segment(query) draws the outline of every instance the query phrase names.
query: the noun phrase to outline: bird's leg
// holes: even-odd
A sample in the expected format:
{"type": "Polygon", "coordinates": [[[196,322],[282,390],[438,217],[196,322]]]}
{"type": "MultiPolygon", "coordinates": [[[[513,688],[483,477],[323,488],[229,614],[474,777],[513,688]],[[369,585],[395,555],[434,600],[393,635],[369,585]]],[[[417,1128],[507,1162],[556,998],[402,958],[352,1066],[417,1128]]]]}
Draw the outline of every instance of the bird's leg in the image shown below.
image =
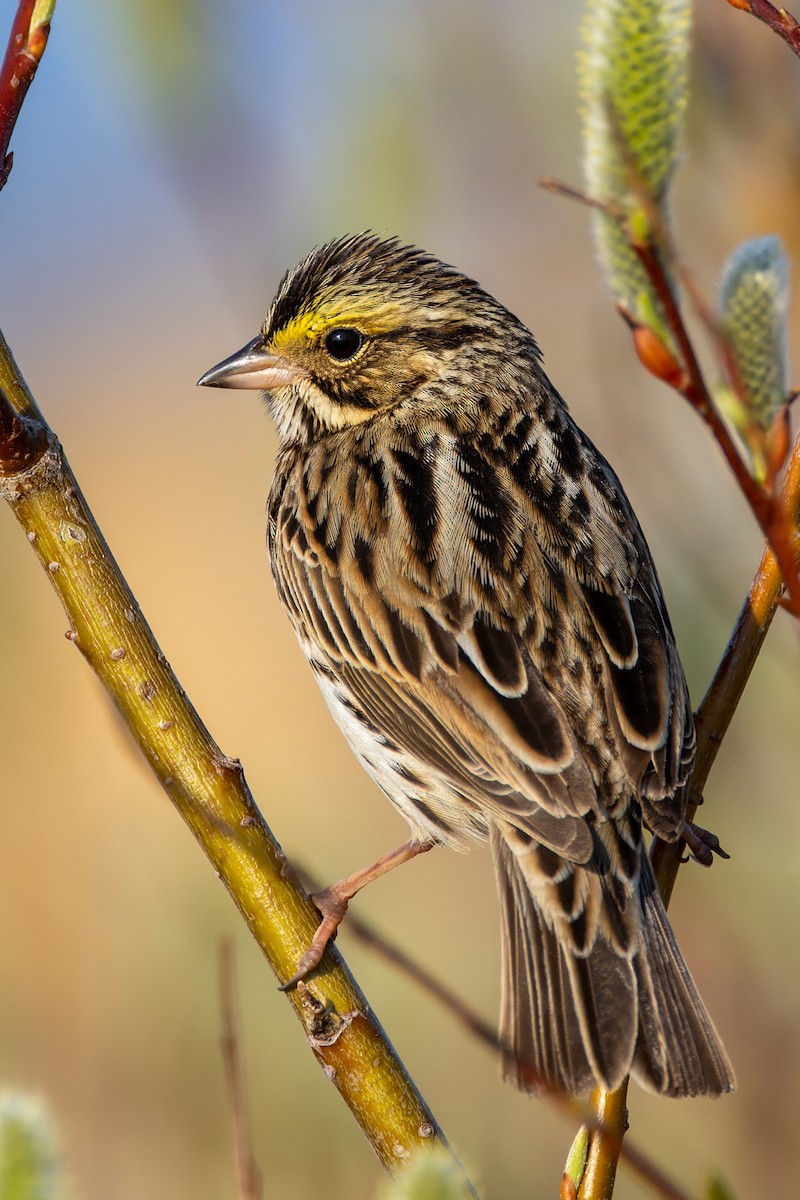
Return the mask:
{"type": "Polygon", "coordinates": [[[688,822],[684,822],[680,835],[687,847],[691,857],[704,866],[710,866],[713,862],[715,854],[724,859],[729,859],[730,857],[721,846],[718,838],[714,834],[700,826],[688,822]]]}
{"type": "Polygon", "coordinates": [[[314,970],[319,964],[329,941],[334,938],[347,910],[350,901],[363,887],[384,875],[396,867],[431,849],[436,842],[412,839],[379,858],[370,865],[310,896],[322,919],[315,933],[310,946],[298,963],[298,970],[290,980],[281,986],[280,991],[289,991],[314,970]]]}

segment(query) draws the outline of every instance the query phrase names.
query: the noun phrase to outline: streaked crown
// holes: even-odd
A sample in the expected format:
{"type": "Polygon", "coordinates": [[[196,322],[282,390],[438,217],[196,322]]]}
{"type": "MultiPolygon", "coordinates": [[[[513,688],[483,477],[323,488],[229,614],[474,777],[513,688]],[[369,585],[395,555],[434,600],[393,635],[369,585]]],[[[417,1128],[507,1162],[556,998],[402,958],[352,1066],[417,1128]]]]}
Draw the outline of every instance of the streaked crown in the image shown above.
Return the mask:
{"type": "Polygon", "coordinates": [[[366,233],[332,241],[317,249],[284,277],[257,339],[202,379],[216,386],[257,387],[264,390],[283,441],[309,441],[328,432],[367,421],[378,411],[422,395],[431,384],[440,384],[456,405],[467,403],[473,391],[482,386],[484,394],[502,374],[516,368],[522,380],[537,370],[538,351],[531,334],[517,319],[470,278],[418,248],[366,233]]]}

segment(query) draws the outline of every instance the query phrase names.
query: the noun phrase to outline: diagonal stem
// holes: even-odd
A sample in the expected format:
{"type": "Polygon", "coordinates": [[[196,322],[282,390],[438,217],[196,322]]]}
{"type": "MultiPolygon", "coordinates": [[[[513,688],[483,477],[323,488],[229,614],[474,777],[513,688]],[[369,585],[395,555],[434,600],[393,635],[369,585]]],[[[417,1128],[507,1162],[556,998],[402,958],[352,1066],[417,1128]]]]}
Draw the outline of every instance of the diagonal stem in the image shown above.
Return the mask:
{"type": "MultiPolygon", "coordinates": [[[[9,404],[0,410],[0,463],[10,457],[1,435],[15,429],[9,408],[28,417],[17,432],[20,438],[30,435],[23,466],[0,471],[0,494],[7,499],[64,606],[70,622],[69,637],[103,683],[166,792],[212,864],[280,980],[288,980],[313,934],[319,917],[295,877],[249,791],[239,762],[222,753],[173,674],[96,524],[54,435],[43,423],[6,345],[0,334],[0,388],[9,404]]],[[[400,1171],[412,1155],[434,1146],[448,1151],[445,1138],[335,948],[328,948],[317,974],[288,997],[327,1078],[333,1081],[388,1172],[400,1171]]],[[[475,1194],[464,1175],[464,1188],[475,1194]]]]}

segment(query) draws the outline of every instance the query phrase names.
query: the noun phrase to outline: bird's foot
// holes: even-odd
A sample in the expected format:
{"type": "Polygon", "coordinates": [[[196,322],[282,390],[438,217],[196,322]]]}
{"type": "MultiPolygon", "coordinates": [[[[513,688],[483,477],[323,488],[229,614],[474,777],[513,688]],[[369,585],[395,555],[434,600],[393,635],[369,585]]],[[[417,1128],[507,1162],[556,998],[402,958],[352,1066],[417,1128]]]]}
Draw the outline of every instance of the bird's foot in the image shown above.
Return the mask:
{"type": "Polygon", "coordinates": [[[318,967],[329,942],[334,939],[347,910],[350,897],[341,894],[337,889],[340,885],[334,884],[318,893],[312,894],[310,898],[322,917],[308,950],[300,958],[296,973],[284,984],[278,989],[283,992],[290,991],[318,967]]]}
{"type": "Polygon", "coordinates": [[[335,936],[347,910],[349,902],[363,887],[403,863],[432,848],[433,841],[421,841],[413,838],[396,849],[384,855],[369,866],[337,882],[310,897],[322,918],[309,948],[299,961],[296,973],[289,981],[280,987],[280,991],[289,991],[318,967],[329,941],[335,936]]]}
{"type": "Polygon", "coordinates": [[[715,855],[724,859],[729,859],[730,855],[724,851],[716,835],[700,826],[685,821],[680,835],[689,852],[688,856],[707,868],[712,865],[715,855]]]}

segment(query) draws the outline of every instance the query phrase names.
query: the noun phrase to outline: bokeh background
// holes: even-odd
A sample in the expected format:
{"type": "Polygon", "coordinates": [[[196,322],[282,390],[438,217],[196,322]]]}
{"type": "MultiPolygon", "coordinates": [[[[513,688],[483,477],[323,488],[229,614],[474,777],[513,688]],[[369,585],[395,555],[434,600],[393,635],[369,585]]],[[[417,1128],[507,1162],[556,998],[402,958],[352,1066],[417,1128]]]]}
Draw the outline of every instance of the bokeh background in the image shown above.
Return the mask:
{"type": "MultiPolygon", "coordinates": [[[[276,437],[254,396],[196,391],[199,373],[254,335],[280,274],[321,239],[371,226],[422,244],[476,276],[536,330],[552,378],[625,481],[658,562],[694,697],[699,703],[759,559],[761,541],[719,454],[692,412],[639,368],[595,266],[586,211],[537,188],[540,175],[581,181],[575,64],[581,4],[475,0],[345,0],[288,6],[254,0],[141,0],[135,5],[75,0],[58,8],[49,47],[15,133],[15,169],[0,201],[0,321],[23,371],[63,444],[98,519],[171,663],[225,752],[242,758],[253,792],[286,851],[331,881],[399,842],[405,828],[355,764],[329,718],[273,594],[264,555],[263,511],[276,437]]],[[[300,1029],[222,888],[140,759],[78,652],[63,637],[67,622],[10,511],[0,512],[0,1083],[41,1094],[52,1108],[75,1196],[89,1200],[233,1196],[232,1157],[219,1047],[218,941],[235,938],[254,1142],[269,1197],[375,1197],[383,1184],[372,1153],[305,1047],[300,1029]]],[[[798,882],[798,643],[788,616],[779,615],[708,786],[704,816],[734,857],[711,871],[683,870],[672,908],[680,939],[738,1069],[739,1094],[718,1102],[668,1102],[631,1090],[631,1135],[692,1193],[717,1169],[740,1196],[793,1197],[800,1157],[798,882]]],[[[685,161],[676,185],[675,222],[683,254],[704,291],[712,293],[724,259],[742,238],[775,231],[797,261],[800,232],[799,64],[772,33],[722,2],[699,5],[685,161]]],[[[339,942],[401,1054],[487,1199],[553,1196],[573,1130],[562,1113],[501,1086],[494,1061],[428,999],[357,945],[344,927],[339,942]]],[[[498,985],[498,922],[488,854],[440,852],[422,858],[364,893],[357,909],[494,1019],[498,985]]],[[[616,1192],[622,1200],[644,1194],[624,1170],[616,1192]]],[[[6,29],[15,4],[0,7],[6,29]]]]}

